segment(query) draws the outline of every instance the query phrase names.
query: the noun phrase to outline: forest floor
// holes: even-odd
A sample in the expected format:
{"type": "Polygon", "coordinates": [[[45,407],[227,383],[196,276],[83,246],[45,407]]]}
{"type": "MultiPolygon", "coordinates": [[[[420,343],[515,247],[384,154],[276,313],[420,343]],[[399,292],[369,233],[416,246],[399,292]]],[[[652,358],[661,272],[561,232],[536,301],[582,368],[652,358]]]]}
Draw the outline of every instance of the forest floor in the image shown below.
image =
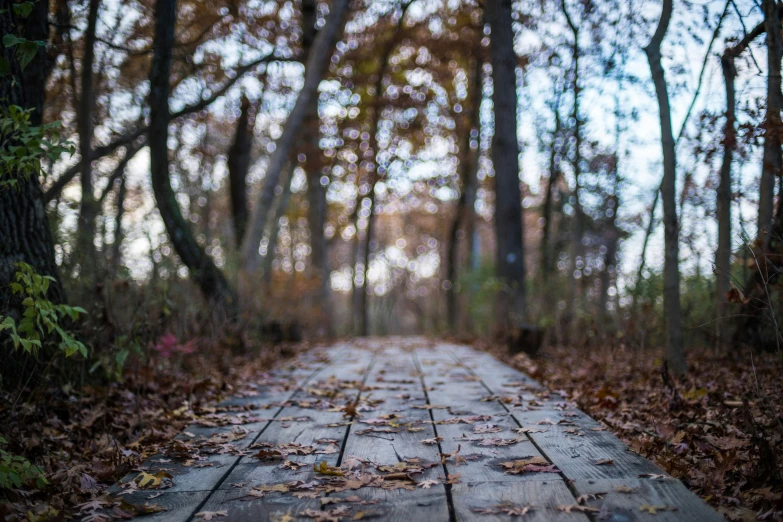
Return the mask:
{"type": "MultiPolygon", "coordinates": [[[[689,353],[690,374],[686,382],[678,385],[662,375],[661,362],[654,354],[624,349],[603,350],[547,348],[536,361],[524,355],[510,356],[487,344],[480,346],[577,403],[587,413],[600,421],[632,448],[680,480],[731,520],[783,520],[783,481],[781,477],[783,441],[783,365],[779,356],[742,354],[729,358],[703,353],[689,353]]],[[[103,386],[85,386],[79,389],[39,387],[22,396],[0,393],[0,435],[10,442],[3,450],[24,456],[43,468],[50,483],[44,488],[27,487],[0,493],[0,520],[62,520],[79,512],[78,507],[102,495],[107,488],[170,441],[197,417],[212,412],[219,402],[230,396],[252,396],[261,384],[274,380],[267,371],[281,361],[308,349],[303,345],[267,353],[263,356],[191,355],[185,360],[158,357],[127,368],[122,381],[103,386]]]]}
{"type": "Polygon", "coordinates": [[[149,354],[145,362],[135,361],[127,365],[121,381],[103,385],[88,385],[78,388],[39,385],[20,394],[0,391],[0,435],[10,443],[2,448],[10,454],[22,455],[43,469],[50,484],[43,488],[30,486],[12,490],[0,490],[0,521],[57,521],[74,517],[79,511],[78,506],[91,501],[161,447],[168,443],[198,416],[212,411],[219,402],[230,396],[252,396],[260,386],[272,379],[268,371],[283,360],[296,361],[292,357],[309,349],[307,344],[266,350],[263,354],[233,355],[228,348],[212,347],[185,356],[165,353],[149,354]]]}
{"type": "Polygon", "coordinates": [[[708,351],[688,352],[689,374],[683,383],[674,382],[664,371],[659,353],[623,348],[586,348],[580,349],[548,347],[534,360],[524,354],[510,356],[500,347],[479,343],[496,356],[577,403],[581,409],[604,424],[635,451],[651,460],[680,480],[730,520],[783,520],[783,376],[783,357],[779,354],[758,355],[748,351],[728,356],[717,356],[708,351]]]}

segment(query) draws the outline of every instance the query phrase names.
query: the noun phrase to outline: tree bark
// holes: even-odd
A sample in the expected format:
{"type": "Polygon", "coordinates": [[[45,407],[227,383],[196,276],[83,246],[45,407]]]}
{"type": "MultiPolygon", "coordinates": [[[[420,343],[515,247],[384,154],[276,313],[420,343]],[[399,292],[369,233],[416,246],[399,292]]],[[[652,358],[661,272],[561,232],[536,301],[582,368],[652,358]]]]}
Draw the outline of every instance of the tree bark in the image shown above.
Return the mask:
{"type": "MultiPolygon", "coordinates": [[[[367,176],[370,188],[367,197],[369,201],[369,212],[363,245],[358,249],[357,264],[363,265],[364,277],[363,287],[356,300],[354,313],[359,319],[359,335],[365,336],[369,335],[370,327],[370,321],[368,301],[369,291],[368,275],[370,256],[370,250],[375,223],[375,187],[379,179],[379,160],[378,131],[380,122],[383,93],[383,80],[388,71],[389,61],[392,53],[400,41],[403,35],[402,28],[410,2],[401,6],[401,11],[396,28],[382,56],[374,88],[376,100],[369,137],[369,149],[375,155],[374,161],[368,164],[367,176]]],[[[358,233],[358,220],[357,222],[357,235],[358,233]]]]}
{"type": "Polygon", "coordinates": [[[291,194],[291,183],[293,179],[293,171],[295,162],[291,161],[287,166],[287,174],[282,177],[280,186],[281,191],[276,208],[274,210],[274,216],[270,226],[270,230],[268,236],[267,252],[263,258],[262,267],[263,279],[267,286],[271,283],[273,262],[275,258],[275,251],[279,237],[280,221],[285,214],[286,214],[291,194]]]}
{"type": "Polygon", "coordinates": [[[781,119],[782,100],[781,87],[781,61],[783,57],[783,43],[780,28],[780,17],[776,0],[763,0],[762,5],[765,17],[768,71],[766,115],[764,125],[764,143],[759,198],[757,244],[762,250],[762,256],[770,246],[775,186],[775,179],[783,174],[783,156],[782,145],[783,123],[781,119]]]}
{"type": "Polygon", "coordinates": [[[80,278],[86,286],[86,296],[93,292],[97,279],[96,252],[94,243],[96,234],[95,223],[99,210],[93,191],[91,145],[93,134],[93,114],[94,92],[93,70],[95,54],[96,30],[100,0],[89,0],[86,31],[84,35],[84,49],[81,62],[81,92],[77,120],[79,134],[81,201],[78,222],[76,257],[80,267],[80,278]]]}
{"type": "Polygon", "coordinates": [[[576,308],[578,295],[576,272],[584,270],[577,267],[580,260],[584,263],[584,248],[582,244],[582,240],[584,233],[584,217],[580,199],[582,155],[581,151],[582,141],[582,123],[580,119],[580,68],[579,27],[575,25],[569,14],[564,0],[562,0],[562,10],[572,34],[573,92],[574,97],[571,117],[574,121],[573,134],[575,142],[572,163],[574,181],[573,202],[573,217],[571,234],[570,263],[568,278],[569,293],[566,303],[566,317],[574,325],[574,309],[576,308]]]}
{"type": "Polygon", "coordinates": [[[519,170],[519,156],[520,150],[517,132],[516,58],[512,25],[512,0],[488,0],[486,4],[486,14],[491,30],[491,59],[494,85],[493,98],[495,125],[492,149],[492,159],[495,172],[495,226],[497,247],[496,254],[496,271],[505,288],[499,296],[498,309],[501,329],[508,330],[513,322],[524,317],[526,312],[525,291],[525,274],[523,224],[519,170]]]}
{"type": "MultiPolygon", "coordinates": [[[[327,214],[326,185],[321,183],[323,158],[320,147],[320,135],[319,100],[317,96],[313,96],[305,119],[303,140],[306,146],[306,162],[304,166],[307,178],[307,187],[308,209],[307,216],[310,233],[310,269],[313,275],[319,279],[317,297],[326,325],[326,330],[331,332],[331,317],[328,245],[325,234],[325,226],[327,214]]],[[[317,34],[316,21],[316,0],[302,0],[303,50],[305,60],[310,56],[317,34]]]]}
{"type": "Polygon", "coordinates": [[[645,49],[649,62],[659,108],[661,127],[661,138],[664,171],[661,190],[664,212],[665,261],[664,266],[664,312],[666,327],[666,357],[669,368],[676,376],[681,377],[688,373],[683,348],[681,317],[679,259],[679,229],[676,198],[676,166],[675,143],[672,130],[670,106],[665,75],[661,60],[661,45],[668,29],[673,10],[673,0],[664,0],[660,20],[652,39],[645,49]]]}
{"type": "Polygon", "coordinates": [[[544,225],[542,233],[541,250],[541,260],[542,278],[545,284],[549,281],[555,265],[553,258],[552,243],[554,190],[561,174],[559,163],[559,158],[562,154],[562,149],[557,145],[562,131],[562,122],[559,111],[562,92],[558,90],[553,108],[554,121],[555,125],[552,134],[552,142],[550,146],[549,167],[549,174],[542,214],[544,219],[544,225]]]}
{"type": "Polygon", "coordinates": [[[643,275],[646,264],[646,256],[649,240],[655,227],[655,214],[661,194],[661,185],[656,187],[650,213],[650,217],[646,228],[640,257],[640,261],[635,280],[634,290],[632,296],[632,314],[636,316],[638,301],[641,291],[641,287],[644,277],[643,275]]]}
{"type": "Polygon", "coordinates": [[[275,150],[270,158],[264,183],[251,214],[251,219],[247,228],[243,242],[241,258],[240,279],[244,288],[259,265],[260,260],[258,250],[266,225],[267,213],[274,198],[274,191],[302,124],[307,114],[311,98],[317,95],[317,89],[330,61],[331,53],[344,24],[345,15],[348,5],[348,0],[334,0],[330,6],[330,11],[325,24],[316,36],[305,69],[304,85],[291,112],[288,117],[281,136],[277,141],[275,150]]]}
{"type": "Polygon", "coordinates": [[[151,175],[152,187],[160,214],[175,250],[206,298],[230,317],[235,317],[237,304],[234,294],[222,272],[217,268],[212,260],[197,243],[181,211],[170,182],[168,141],[170,76],[176,19],[176,0],[157,0],[155,7],[154,50],[150,78],[150,92],[149,96],[150,120],[148,135],[151,163],[151,175]]]}
{"type": "Polygon", "coordinates": [[[228,152],[228,163],[231,206],[235,240],[237,248],[241,248],[241,242],[245,232],[248,217],[247,194],[247,187],[246,180],[250,165],[250,155],[252,146],[254,123],[250,117],[251,105],[247,97],[243,96],[241,103],[241,111],[237,126],[233,143],[228,152]]]}
{"type": "Polygon", "coordinates": [[[468,91],[472,96],[469,104],[464,112],[464,122],[461,129],[463,141],[460,147],[459,179],[461,184],[459,196],[456,207],[455,216],[450,228],[447,249],[447,273],[446,278],[452,285],[446,290],[447,304],[447,320],[453,334],[458,329],[459,315],[459,305],[457,292],[459,240],[458,233],[461,226],[466,232],[465,237],[467,242],[471,242],[471,222],[475,204],[476,166],[479,156],[480,143],[476,150],[471,149],[472,133],[474,129],[478,132],[480,125],[480,107],[482,98],[481,71],[483,63],[480,56],[475,56],[472,73],[468,87],[468,91]]]}
{"type": "MultiPolygon", "coordinates": [[[[15,263],[24,262],[30,265],[40,274],[54,277],[56,281],[50,285],[47,298],[56,303],[62,302],[64,297],[54,257],[54,244],[37,175],[25,176],[20,173],[11,173],[10,177],[0,181],[14,180],[19,183],[15,188],[0,184],[0,315],[20,316],[20,302],[10,291],[9,285],[15,274],[15,263]]],[[[0,56],[10,64],[10,73],[0,78],[0,98],[7,103],[31,110],[31,125],[38,126],[42,124],[46,77],[48,69],[46,48],[42,45],[32,60],[23,71],[14,57],[15,48],[0,47],[0,56]]],[[[46,42],[48,38],[48,2],[34,2],[32,10],[28,17],[22,18],[14,13],[13,0],[0,0],[0,34],[13,35],[32,41],[46,42]]]]}
{"type": "Polygon", "coordinates": [[[122,252],[121,248],[124,238],[122,226],[122,219],[124,215],[124,205],[127,194],[127,182],[125,176],[123,176],[118,190],[117,201],[117,212],[115,218],[115,225],[114,242],[112,247],[111,261],[115,275],[119,268],[122,260],[122,252]]]}
{"type": "Polygon", "coordinates": [[[731,275],[731,206],[732,194],[731,187],[732,181],[731,168],[733,157],[733,152],[736,146],[736,108],[734,80],[736,76],[733,56],[725,54],[720,58],[726,91],[726,118],[723,143],[723,156],[717,193],[718,242],[715,261],[716,281],[716,314],[717,320],[716,335],[716,346],[721,350],[727,339],[726,323],[725,318],[727,314],[727,303],[726,296],[729,290],[731,275]]]}

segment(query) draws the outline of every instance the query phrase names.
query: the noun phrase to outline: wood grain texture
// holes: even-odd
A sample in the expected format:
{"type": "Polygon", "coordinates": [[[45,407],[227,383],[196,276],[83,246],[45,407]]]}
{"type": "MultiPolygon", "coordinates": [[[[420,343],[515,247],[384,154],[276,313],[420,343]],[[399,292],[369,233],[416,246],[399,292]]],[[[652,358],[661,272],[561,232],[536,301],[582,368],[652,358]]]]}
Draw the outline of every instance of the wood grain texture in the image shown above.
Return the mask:
{"type": "Polygon", "coordinates": [[[559,475],[548,473],[528,473],[510,477],[499,464],[503,462],[543,456],[524,434],[519,434],[514,430],[519,427],[514,419],[503,406],[493,400],[481,401],[489,395],[482,384],[463,368],[454,364],[447,353],[429,350],[417,350],[416,356],[419,363],[430,402],[437,406],[451,406],[446,409],[437,408],[431,410],[436,423],[435,428],[439,436],[444,437],[441,446],[443,453],[454,453],[459,448],[459,454],[468,461],[457,465],[454,458],[447,461],[447,467],[450,474],[460,473],[462,482],[499,482],[511,480],[553,480],[559,475]],[[443,424],[456,417],[464,417],[477,415],[492,416],[489,420],[479,422],[475,424],[443,424]],[[511,439],[519,438],[521,442],[506,446],[481,446],[481,440],[494,438],[511,439]],[[474,427],[479,425],[492,425],[503,431],[493,433],[474,433],[474,427]],[[473,441],[463,439],[481,439],[473,441]]]}
{"type": "MultiPolygon", "coordinates": [[[[372,433],[360,436],[357,432],[373,426],[360,421],[352,427],[345,449],[345,456],[366,459],[378,464],[395,465],[408,459],[417,458],[426,463],[438,463],[421,473],[413,475],[415,481],[436,480],[444,474],[437,445],[422,444],[421,440],[436,437],[428,410],[411,407],[426,405],[426,397],[411,353],[392,346],[377,348],[375,363],[367,381],[369,397],[375,401],[380,401],[373,410],[362,414],[363,419],[376,419],[383,415],[401,415],[394,422],[399,425],[397,433],[372,433]],[[413,430],[423,429],[423,431],[408,431],[408,423],[413,430]]],[[[356,495],[364,500],[378,503],[353,510],[363,510],[367,515],[390,521],[409,521],[413,512],[420,520],[449,521],[449,506],[445,487],[441,484],[426,489],[418,487],[414,490],[388,490],[377,488],[363,488],[353,492],[340,493],[334,496],[356,495]]],[[[369,467],[368,471],[378,472],[369,467]]]]}
{"type": "Polygon", "coordinates": [[[588,522],[588,518],[585,514],[576,512],[567,513],[558,509],[558,507],[576,504],[574,498],[561,479],[551,481],[527,481],[521,480],[506,482],[492,482],[457,484],[452,487],[456,520],[461,521],[478,520],[489,522],[516,520],[539,522],[588,522]],[[509,516],[508,514],[479,514],[477,510],[497,508],[504,505],[511,506],[532,506],[531,510],[521,518],[509,516]]]}
{"type": "MultiPolygon", "coordinates": [[[[382,340],[366,339],[316,351],[288,363],[256,389],[245,390],[245,396],[224,401],[225,407],[245,406],[241,413],[263,418],[244,425],[248,436],[233,442],[234,455],[214,454],[199,462],[169,462],[167,456],[155,455],[141,467],[152,474],[163,469],[174,475],[174,486],[151,500],[159,491],[137,491],[125,497],[133,503],[157,503],[168,511],[148,516],[146,520],[186,521],[203,511],[225,511],[218,521],[307,521],[305,510],[329,511],[341,506],[351,507],[344,519],[415,522],[527,520],[585,522],[589,520],[691,522],[716,522],[724,519],[679,482],[630,450],[599,423],[556,394],[549,391],[529,377],[486,354],[461,346],[416,339],[392,338],[382,340]],[[311,468],[319,460],[336,467],[344,462],[370,473],[386,474],[376,468],[412,460],[434,464],[411,476],[417,485],[430,479],[429,488],[367,487],[300,499],[291,493],[268,493],[259,499],[248,494],[254,486],[325,480],[311,468]],[[281,469],[282,460],[262,461],[251,457],[263,442],[272,445],[294,443],[325,449],[324,439],[336,440],[337,451],[287,457],[304,465],[300,470],[281,469]],[[559,473],[531,472],[516,475],[506,474],[501,462],[538,457],[556,465],[559,473]],[[503,510],[526,505],[534,506],[522,519],[503,510]],[[557,507],[579,505],[597,510],[588,516],[574,508],[570,514],[557,507]],[[484,439],[520,439],[511,445],[481,444],[484,439]],[[359,418],[345,417],[344,406],[358,404],[359,418]],[[322,505],[322,501],[349,497],[348,501],[322,505]],[[488,419],[455,423],[479,415],[488,419]],[[371,428],[395,430],[360,433],[371,428]],[[639,474],[655,474],[659,478],[641,478],[639,474]],[[453,457],[458,448],[462,462],[453,457]],[[421,442],[433,438],[434,445],[421,442]],[[448,476],[454,484],[444,484],[448,476]]],[[[232,426],[214,427],[194,424],[177,438],[199,441],[230,430],[232,426]]]]}
{"type": "Polygon", "coordinates": [[[142,520],[146,522],[183,522],[191,519],[195,511],[204,501],[208,496],[210,492],[206,491],[174,492],[170,490],[160,491],[146,490],[127,494],[121,496],[126,502],[135,505],[159,506],[165,510],[143,516],[142,520]]]}
{"type": "MultiPolygon", "coordinates": [[[[602,499],[587,500],[587,505],[603,508],[602,516],[617,522],[646,520],[695,521],[717,521],[725,519],[693,494],[679,481],[670,477],[653,463],[630,450],[623,442],[607,431],[596,421],[555,394],[546,394],[539,396],[541,407],[510,409],[511,414],[521,426],[547,430],[543,432],[533,432],[526,434],[550,461],[556,464],[568,481],[574,494],[580,496],[607,493],[602,499]],[[665,477],[661,480],[640,479],[639,474],[653,474],[665,477]],[[652,515],[641,506],[665,507],[652,515]],[[617,487],[631,487],[631,493],[620,493],[617,487]],[[597,465],[600,460],[612,460],[611,464],[597,465]]],[[[480,378],[483,385],[494,393],[512,388],[508,386],[510,379],[514,383],[523,382],[525,376],[513,369],[509,369],[488,354],[480,354],[468,351],[463,346],[449,350],[453,357],[461,363],[475,375],[480,378]]]]}

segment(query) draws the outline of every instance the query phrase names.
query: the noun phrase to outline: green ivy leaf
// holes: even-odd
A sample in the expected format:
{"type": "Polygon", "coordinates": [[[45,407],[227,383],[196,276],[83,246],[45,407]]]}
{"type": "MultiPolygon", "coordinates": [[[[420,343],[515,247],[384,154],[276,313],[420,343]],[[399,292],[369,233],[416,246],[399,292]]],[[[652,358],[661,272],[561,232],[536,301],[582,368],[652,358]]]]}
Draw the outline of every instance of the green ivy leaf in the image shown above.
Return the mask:
{"type": "Polygon", "coordinates": [[[17,37],[17,36],[10,34],[6,34],[1,41],[6,48],[10,48],[15,46],[26,42],[26,39],[17,37]]]}
{"type": "Polygon", "coordinates": [[[13,9],[15,14],[24,18],[26,18],[30,15],[32,11],[34,6],[33,2],[24,2],[22,3],[14,4],[13,9]]]}
{"type": "Polygon", "coordinates": [[[20,64],[20,67],[23,71],[29,63],[30,63],[37,53],[39,48],[39,43],[32,41],[26,41],[18,46],[15,55],[20,64]]]}

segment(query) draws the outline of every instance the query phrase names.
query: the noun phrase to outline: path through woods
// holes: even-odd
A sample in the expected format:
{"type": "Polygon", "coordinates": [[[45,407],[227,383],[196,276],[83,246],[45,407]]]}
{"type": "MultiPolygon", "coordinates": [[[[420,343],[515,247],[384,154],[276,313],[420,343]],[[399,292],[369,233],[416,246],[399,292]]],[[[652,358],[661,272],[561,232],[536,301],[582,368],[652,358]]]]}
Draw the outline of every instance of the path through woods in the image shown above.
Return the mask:
{"type": "Polygon", "coordinates": [[[597,422],[527,376],[483,353],[467,347],[412,338],[388,338],[355,341],[313,351],[291,362],[259,386],[257,394],[233,398],[186,430],[164,453],[152,456],[141,470],[132,473],[112,489],[129,503],[160,511],[144,520],[328,521],[369,519],[378,521],[529,520],[539,521],[640,520],[705,522],[723,519],[679,482],[630,450],[597,422]]]}

